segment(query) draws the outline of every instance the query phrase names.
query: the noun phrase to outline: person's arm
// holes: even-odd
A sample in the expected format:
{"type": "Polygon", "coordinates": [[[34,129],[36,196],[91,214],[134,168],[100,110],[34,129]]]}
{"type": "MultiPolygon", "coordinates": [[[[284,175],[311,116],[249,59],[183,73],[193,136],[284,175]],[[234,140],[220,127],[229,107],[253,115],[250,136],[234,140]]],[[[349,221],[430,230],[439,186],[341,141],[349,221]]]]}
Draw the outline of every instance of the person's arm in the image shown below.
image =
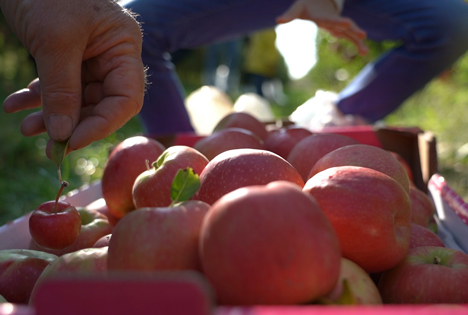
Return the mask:
{"type": "Polygon", "coordinates": [[[286,23],[296,19],[301,19],[310,20],[316,23],[318,27],[322,28],[326,30],[336,37],[346,39],[353,43],[357,48],[359,53],[363,55],[367,53],[367,47],[363,41],[366,37],[366,33],[360,28],[350,19],[341,16],[341,12],[343,4],[343,0],[296,0],[293,4],[287,11],[277,18],[277,23],[286,23]]]}
{"type": "Polygon", "coordinates": [[[39,1],[17,0],[0,0],[0,7],[9,26],[36,61],[39,79],[32,82],[27,88],[12,94],[4,101],[3,107],[7,114],[42,106],[42,110],[28,116],[23,120],[21,131],[26,137],[48,132],[51,139],[59,141],[69,140],[69,150],[76,150],[86,146],[92,142],[106,137],[118,129],[139,112],[142,106],[145,86],[145,72],[141,57],[142,34],[138,24],[132,15],[112,0],[45,0],[39,1]]]}

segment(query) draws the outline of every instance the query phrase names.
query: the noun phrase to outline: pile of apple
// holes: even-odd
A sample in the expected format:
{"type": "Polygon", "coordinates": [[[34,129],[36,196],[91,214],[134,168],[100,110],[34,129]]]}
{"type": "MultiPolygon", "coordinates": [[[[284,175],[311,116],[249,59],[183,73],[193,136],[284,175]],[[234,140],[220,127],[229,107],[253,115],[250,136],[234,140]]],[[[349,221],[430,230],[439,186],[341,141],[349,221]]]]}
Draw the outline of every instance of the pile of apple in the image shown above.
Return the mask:
{"type": "Polygon", "coordinates": [[[69,204],[53,202],[41,206],[31,215],[30,228],[33,239],[29,250],[0,250],[0,293],[8,302],[33,303],[35,289],[56,272],[99,272],[193,270],[203,275],[213,288],[217,303],[225,305],[372,304],[395,303],[468,303],[468,257],[466,253],[445,247],[437,232],[432,201],[425,193],[414,186],[410,167],[398,154],[376,147],[362,144],[346,136],[329,133],[313,133],[296,125],[268,130],[263,124],[247,113],[230,113],[219,122],[212,134],[200,140],[192,147],[178,145],[165,148],[158,141],[138,135],[127,139],[114,148],[109,157],[101,182],[103,198],[86,207],[78,209],[69,204]],[[31,272],[22,279],[17,271],[22,268],[31,272]],[[68,219],[60,222],[59,214],[68,219]]]}

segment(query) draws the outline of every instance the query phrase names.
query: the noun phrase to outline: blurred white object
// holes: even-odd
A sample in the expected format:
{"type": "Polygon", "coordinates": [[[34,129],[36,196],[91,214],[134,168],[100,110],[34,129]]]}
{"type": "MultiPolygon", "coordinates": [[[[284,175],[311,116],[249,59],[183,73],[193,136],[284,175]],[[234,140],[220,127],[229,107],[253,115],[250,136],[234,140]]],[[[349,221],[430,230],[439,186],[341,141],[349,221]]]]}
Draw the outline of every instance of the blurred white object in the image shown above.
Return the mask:
{"type": "Polygon", "coordinates": [[[191,119],[192,124],[197,134],[202,135],[210,135],[217,123],[226,115],[234,111],[234,106],[232,101],[229,96],[218,88],[211,86],[203,86],[192,93],[185,99],[185,105],[191,119]]]}
{"type": "Polygon", "coordinates": [[[296,109],[288,118],[298,126],[312,130],[319,130],[328,127],[347,126],[368,125],[369,123],[362,117],[355,115],[345,115],[335,105],[338,99],[338,94],[334,92],[318,90],[314,96],[298,107],[296,109]]]}
{"type": "Polygon", "coordinates": [[[234,111],[239,112],[245,112],[250,114],[262,122],[271,121],[275,120],[275,116],[267,99],[255,93],[245,93],[239,97],[236,101],[234,105],[234,111]]]}

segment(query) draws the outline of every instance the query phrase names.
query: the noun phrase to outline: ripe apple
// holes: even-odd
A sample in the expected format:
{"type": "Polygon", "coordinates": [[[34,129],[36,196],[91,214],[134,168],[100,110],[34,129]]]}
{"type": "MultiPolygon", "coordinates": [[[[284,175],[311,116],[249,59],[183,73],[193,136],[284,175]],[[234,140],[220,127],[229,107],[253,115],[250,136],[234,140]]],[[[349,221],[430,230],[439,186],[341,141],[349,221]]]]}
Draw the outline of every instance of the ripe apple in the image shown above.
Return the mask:
{"type": "Polygon", "coordinates": [[[36,293],[41,284],[48,279],[57,275],[72,274],[86,274],[103,273],[107,272],[107,259],[108,247],[104,247],[100,248],[88,248],[79,250],[65,254],[55,260],[45,268],[37,280],[31,293],[31,296],[29,300],[29,305],[34,305],[36,293]]]}
{"type": "Polygon", "coordinates": [[[341,258],[340,275],[338,280],[332,292],[327,295],[325,299],[328,303],[326,304],[343,304],[366,305],[382,305],[382,299],[377,287],[368,273],[358,265],[350,260],[345,258],[341,258]],[[350,292],[348,294],[350,295],[351,301],[345,301],[349,303],[343,303],[342,299],[346,289],[344,285],[347,285],[350,292]]]}
{"type": "Polygon", "coordinates": [[[37,280],[45,268],[56,259],[59,258],[55,255],[43,252],[24,249],[10,249],[8,250],[0,250],[0,294],[10,303],[27,304],[34,286],[37,280]]]}
{"type": "Polygon", "coordinates": [[[201,139],[195,143],[194,148],[206,156],[209,161],[219,154],[227,150],[244,148],[261,149],[265,149],[263,142],[260,138],[250,131],[242,128],[226,128],[201,139]]]}
{"type": "Polygon", "coordinates": [[[56,250],[65,248],[74,242],[80,234],[81,226],[81,219],[80,214],[74,206],[67,202],[54,200],[42,203],[33,211],[29,219],[29,230],[33,240],[42,247],[56,250]]]}
{"type": "Polygon", "coordinates": [[[306,182],[303,191],[314,197],[325,214],[332,224],[338,236],[344,257],[353,261],[369,273],[380,272],[391,268],[400,262],[405,256],[409,247],[411,208],[409,196],[400,184],[390,177],[373,169],[355,166],[341,166],[330,168],[318,173],[306,182]]]}
{"type": "Polygon", "coordinates": [[[132,190],[135,179],[143,172],[147,169],[147,160],[150,163],[155,162],[166,148],[156,140],[142,136],[135,136],[127,139],[118,144],[111,153],[105,166],[101,181],[102,187],[102,195],[110,209],[116,217],[120,218],[134,209],[132,190]]]}
{"type": "Polygon", "coordinates": [[[410,183],[413,183],[414,179],[412,170],[408,162],[399,154],[393,151],[387,151],[391,154],[402,164],[405,169],[410,180],[410,183]]]}
{"type": "Polygon", "coordinates": [[[81,249],[90,248],[95,244],[98,239],[112,232],[113,226],[109,222],[107,217],[95,210],[80,207],[77,209],[80,214],[81,220],[81,232],[75,241],[70,245],[62,249],[54,250],[45,248],[40,246],[33,241],[30,242],[29,249],[42,251],[54,254],[59,256],[76,251],[81,249]]]}
{"type": "Polygon", "coordinates": [[[303,139],[294,146],[287,158],[288,162],[297,170],[303,179],[305,183],[312,168],[318,160],[328,153],[346,145],[359,144],[359,142],[349,137],[343,135],[327,133],[322,133],[318,134],[314,134],[303,139]]]}
{"type": "Polygon", "coordinates": [[[203,219],[210,206],[202,201],[187,201],[172,207],[140,208],[122,218],[115,228],[109,243],[108,262],[108,270],[184,270],[188,269],[200,271],[200,265],[198,247],[199,235],[203,219]]]}
{"type": "Polygon", "coordinates": [[[410,249],[407,256],[398,265],[382,274],[378,286],[380,292],[384,303],[411,304],[415,303],[424,304],[442,303],[445,304],[464,304],[468,303],[468,292],[467,288],[468,278],[468,254],[458,250],[442,247],[425,246],[410,249]]]}
{"type": "Polygon", "coordinates": [[[135,180],[133,188],[133,200],[135,208],[152,207],[168,207],[172,202],[170,191],[174,179],[179,170],[189,167],[197,174],[201,174],[203,170],[209,161],[203,154],[193,148],[186,146],[172,146],[165,150],[151,168],[140,174],[135,180]]]}
{"type": "Polygon", "coordinates": [[[104,236],[97,240],[95,244],[91,247],[94,248],[98,248],[105,247],[109,245],[110,239],[112,235],[111,233],[109,234],[104,236]]]}
{"type": "Polygon", "coordinates": [[[386,150],[374,146],[362,144],[356,144],[354,145],[350,145],[339,148],[327,154],[315,163],[310,172],[308,178],[328,168],[339,166],[358,166],[370,168],[383,173],[391,177],[401,184],[405,191],[408,193],[410,192],[410,184],[408,176],[403,166],[386,150]]]}
{"type": "Polygon", "coordinates": [[[339,275],[341,253],[336,235],[331,225],[313,198],[303,193],[299,186],[285,181],[278,181],[263,185],[259,185],[240,188],[225,195],[215,202],[204,218],[200,239],[200,255],[204,274],[213,287],[220,305],[230,305],[300,304],[308,302],[327,294],[333,289],[339,275]]]}
{"type": "Polygon", "coordinates": [[[410,248],[425,246],[433,246],[446,247],[442,240],[439,236],[429,229],[420,225],[411,222],[411,224],[409,247],[410,248]]]}
{"type": "Polygon", "coordinates": [[[412,210],[411,221],[416,224],[420,225],[429,229],[435,233],[437,233],[437,224],[434,218],[435,207],[432,201],[427,194],[422,191],[415,186],[411,186],[410,193],[410,197],[412,210]]]}
{"type": "Polygon", "coordinates": [[[212,133],[214,133],[224,129],[234,127],[239,128],[246,129],[250,131],[256,135],[264,142],[268,136],[268,132],[264,124],[252,115],[245,112],[232,112],[223,117],[216,125],[212,133]]]}
{"type": "Polygon", "coordinates": [[[285,159],[287,159],[292,148],[301,140],[308,136],[312,135],[312,132],[304,128],[293,125],[278,129],[269,133],[269,135],[265,141],[265,149],[273,152],[279,155],[285,159]]]}
{"type": "Polygon", "coordinates": [[[201,186],[193,198],[196,200],[201,200],[209,204],[213,204],[217,200],[224,195],[238,188],[255,185],[264,185],[273,181],[280,180],[289,181],[303,187],[304,183],[301,177],[295,168],[290,165],[287,161],[276,154],[266,150],[248,149],[234,149],[220,154],[211,160],[200,175],[201,186]]]}

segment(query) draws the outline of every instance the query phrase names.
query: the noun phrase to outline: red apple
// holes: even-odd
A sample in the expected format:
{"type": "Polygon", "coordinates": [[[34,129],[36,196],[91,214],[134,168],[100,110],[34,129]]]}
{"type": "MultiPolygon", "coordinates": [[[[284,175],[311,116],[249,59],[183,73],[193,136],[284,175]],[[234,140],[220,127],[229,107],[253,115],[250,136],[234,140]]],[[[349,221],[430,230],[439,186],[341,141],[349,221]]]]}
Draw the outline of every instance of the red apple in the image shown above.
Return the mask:
{"type": "Polygon", "coordinates": [[[468,292],[467,288],[468,280],[468,254],[461,251],[444,247],[438,247],[426,246],[424,247],[417,247],[410,249],[406,258],[393,268],[383,273],[380,279],[378,287],[384,303],[411,304],[415,303],[424,304],[442,303],[445,304],[464,304],[468,303],[468,292]]]}
{"type": "Polygon", "coordinates": [[[135,180],[133,188],[133,201],[136,209],[147,207],[168,207],[172,202],[171,196],[170,192],[173,180],[180,169],[192,168],[196,174],[201,174],[203,170],[208,163],[208,159],[198,151],[193,148],[186,146],[172,146],[163,152],[158,160],[154,163],[152,168],[140,174],[135,180]]]}
{"type": "Polygon", "coordinates": [[[74,242],[80,234],[81,226],[81,218],[79,213],[76,208],[67,202],[54,200],[42,203],[32,213],[29,219],[29,230],[33,240],[42,247],[49,249],[62,249],[68,246],[74,242]]]}
{"type": "Polygon", "coordinates": [[[88,248],[79,250],[62,255],[64,256],[59,257],[46,267],[38,279],[31,293],[29,304],[34,305],[36,292],[41,285],[50,278],[58,275],[75,274],[84,274],[107,273],[107,261],[108,247],[103,247],[101,248],[88,248]]]}
{"type": "Polygon", "coordinates": [[[414,179],[412,170],[409,164],[401,155],[397,153],[392,151],[387,151],[391,154],[400,162],[405,169],[409,178],[412,184],[414,179]]]}
{"type": "Polygon", "coordinates": [[[328,168],[339,166],[358,166],[370,168],[383,173],[391,177],[401,184],[405,191],[408,193],[410,192],[410,184],[408,176],[403,166],[389,153],[385,150],[374,146],[362,144],[357,144],[353,145],[350,145],[339,148],[327,154],[317,161],[310,171],[308,178],[310,178],[316,174],[328,168]]]}
{"type": "Polygon", "coordinates": [[[437,233],[437,224],[434,218],[435,207],[432,201],[427,194],[422,191],[413,185],[410,190],[410,197],[412,209],[411,221],[416,224],[420,225],[429,229],[435,233],[437,233]]]}
{"type": "Polygon", "coordinates": [[[10,303],[27,304],[34,286],[37,280],[45,268],[59,257],[55,255],[42,252],[25,249],[10,249],[8,250],[0,250],[0,294],[10,303]]]}
{"type": "Polygon", "coordinates": [[[304,128],[296,126],[287,126],[274,131],[270,132],[264,144],[266,149],[275,153],[286,159],[288,158],[290,152],[295,145],[301,140],[308,136],[312,135],[312,132],[304,128]]]}
{"type": "Polygon", "coordinates": [[[308,178],[308,176],[312,168],[318,160],[328,153],[346,145],[359,144],[359,142],[349,137],[343,135],[327,133],[323,133],[321,134],[314,134],[303,139],[296,144],[291,151],[287,159],[297,170],[305,182],[308,178]]]}
{"type": "Polygon", "coordinates": [[[268,132],[264,124],[256,118],[250,114],[243,112],[232,112],[223,117],[216,125],[212,133],[228,128],[236,127],[237,128],[247,129],[259,137],[263,142],[267,138],[268,132]]]}
{"type": "Polygon", "coordinates": [[[212,286],[221,305],[239,305],[296,304],[309,302],[329,293],[335,285],[339,275],[341,253],[336,235],[331,225],[313,198],[303,193],[299,186],[286,181],[278,181],[265,185],[244,187],[226,194],[215,203],[206,215],[202,228],[200,239],[200,252],[203,271],[212,286]]]}
{"type": "Polygon", "coordinates": [[[187,201],[173,207],[147,208],[140,208],[124,217],[115,228],[109,243],[108,264],[109,270],[200,270],[198,247],[199,235],[203,219],[210,206],[205,203],[198,201],[187,201]]]}
{"type": "Polygon", "coordinates": [[[445,245],[440,237],[428,228],[412,223],[411,224],[410,237],[409,248],[419,247],[424,246],[434,246],[445,247],[445,245]]]}
{"type": "Polygon", "coordinates": [[[367,305],[382,305],[382,300],[377,287],[368,273],[358,265],[350,260],[345,258],[341,258],[340,276],[332,292],[326,296],[326,300],[331,304],[336,303],[340,304],[342,298],[346,291],[345,285],[347,285],[350,292],[348,292],[352,301],[344,304],[367,305]]]}
{"type": "Polygon", "coordinates": [[[204,155],[210,160],[219,154],[227,150],[244,148],[261,149],[265,149],[263,142],[260,138],[250,131],[245,129],[237,128],[226,128],[201,139],[195,143],[194,148],[204,155]]]}
{"type": "Polygon", "coordinates": [[[303,191],[314,197],[325,214],[332,224],[338,236],[344,257],[349,259],[356,263],[369,273],[380,272],[391,268],[400,262],[405,256],[409,247],[411,208],[409,197],[401,185],[389,176],[369,168],[354,166],[341,166],[327,169],[315,175],[305,183],[303,191]]]}
{"type": "Polygon", "coordinates": [[[264,185],[273,181],[280,180],[289,181],[303,187],[304,183],[298,172],[287,161],[276,154],[266,150],[246,149],[237,149],[224,152],[211,160],[200,175],[201,187],[192,199],[201,200],[209,204],[213,204],[217,200],[224,195],[238,188],[255,185],[264,185]]]}
{"type": "Polygon", "coordinates": [[[129,212],[135,209],[133,202],[132,189],[136,178],[147,169],[147,160],[150,163],[155,162],[166,148],[156,140],[142,136],[135,136],[127,139],[118,144],[111,153],[105,166],[102,178],[102,195],[110,209],[116,217],[120,218],[129,212]]]}
{"type": "Polygon", "coordinates": [[[48,252],[59,256],[76,251],[81,249],[90,248],[95,244],[98,239],[112,232],[113,226],[109,222],[107,217],[97,211],[85,208],[78,208],[81,218],[81,231],[77,239],[70,245],[62,249],[54,250],[44,248],[38,245],[33,241],[30,242],[30,249],[48,252]]]}

